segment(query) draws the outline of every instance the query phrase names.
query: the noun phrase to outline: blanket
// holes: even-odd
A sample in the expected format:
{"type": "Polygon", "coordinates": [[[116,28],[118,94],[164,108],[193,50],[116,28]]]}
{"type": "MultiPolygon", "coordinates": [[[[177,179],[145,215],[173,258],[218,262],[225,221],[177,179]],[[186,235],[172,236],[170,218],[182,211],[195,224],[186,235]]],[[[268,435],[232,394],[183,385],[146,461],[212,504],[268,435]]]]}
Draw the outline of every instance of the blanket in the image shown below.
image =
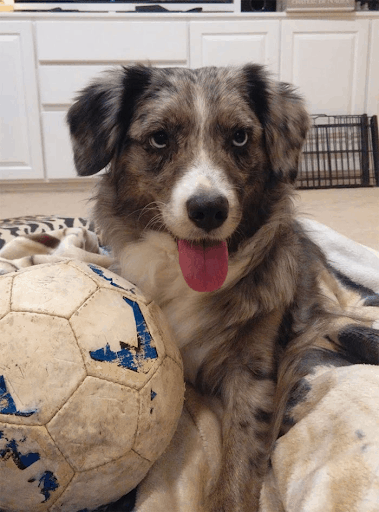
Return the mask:
{"type": "MultiPolygon", "coordinates": [[[[260,502],[260,512],[378,512],[379,506],[379,367],[359,364],[346,364],[339,367],[318,364],[307,376],[302,384],[302,390],[291,412],[295,425],[277,441],[272,457],[270,468],[263,485],[260,502]]],[[[138,487],[133,504],[127,499],[100,509],[109,512],[133,511],[138,512],[203,512],[203,500],[217,478],[221,457],[221,428],[217,415],[206,398],[198,395],[195,390],[187,385],[185,405],[177,430],[167,450],[158,460],[138,487]]],[[[379,255],[374,251],[360,245],[314,221],[302,219],[302,223],[309,235],[324,251],[341,280],[337,290],[325,283],[325,293],[334,294],[350,314],[358,311],[363,324],[357,320],[357,329],[369,329],[373,350],[379,351],[379,255]]],[[[28,266],[66,258],[76,258],[110,268],[113,258],[99,247],[96,235],[83,227],[71,227],[49,232],[20,236],[8,242],[0,251],[0,274],[28,266]]]]}

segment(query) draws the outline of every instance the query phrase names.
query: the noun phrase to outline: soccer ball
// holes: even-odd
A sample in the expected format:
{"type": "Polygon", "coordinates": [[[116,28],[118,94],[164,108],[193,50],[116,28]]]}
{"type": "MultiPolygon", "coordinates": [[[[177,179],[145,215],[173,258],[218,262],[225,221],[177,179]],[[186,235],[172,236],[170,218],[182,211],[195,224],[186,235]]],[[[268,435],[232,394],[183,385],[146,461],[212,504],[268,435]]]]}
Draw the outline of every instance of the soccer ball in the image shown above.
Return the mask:
{"type": "Polygon", "coordinates": [[[16,512],[73,512],[93,509],[116,500],[134,488],[143,478],[153,463],[166,448],[176,428],[183,404],[184,384],[180,354],[167,329],[158,307],[145,299],[139,290],[127,281],[100,267],[72,260],[35,266],[0,277],[0,510],[16,512]]]}

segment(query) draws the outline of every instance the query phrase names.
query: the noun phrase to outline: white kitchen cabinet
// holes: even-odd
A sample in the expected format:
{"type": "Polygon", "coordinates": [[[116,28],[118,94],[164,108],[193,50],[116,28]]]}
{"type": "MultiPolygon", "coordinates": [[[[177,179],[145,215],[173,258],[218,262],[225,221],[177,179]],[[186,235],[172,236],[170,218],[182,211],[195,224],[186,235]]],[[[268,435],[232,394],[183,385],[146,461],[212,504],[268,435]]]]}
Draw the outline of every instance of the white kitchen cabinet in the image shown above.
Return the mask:
{"type": "Polygon", "coordinates": [[[194,68],[212,65],[216,66],[237,65],[253,62],[267,65],[272,72],[277,75],[279,70],[280,20],[251,20],[245,21],[211,22],[190,22],[190,66],[194,68]]]}
{"type": "Polygon", "coordinates": [[[182,14],[60,13],[0,13],[0,181],[18,180],[21,187],[24,180],[38,180],[42,183],[47,180],[69,180],[76,177],[68,129],[65,122],[66,113],[77,92],[102,71],[110,67],[139,62],[160,66],[189,66],[193,68],[211,65],[236,65],[254,62],[266,65],[276,78],[296,84],[306,99],[310,113],[341,114],[377,114],[379,95],[379,14],[372,12],[337,15],[288,15],[284,13],[182,14]]]}
{"type": "Polygon", "coordinates": [[[281,38],[281,67],[280,78],[284,81],[297,85],[307,101],[309,111],[314,114],[322,113],[331,114],[361,114],[365,112],[366,104],[367,58],[368,51],[369,21],[364,19],[339,20],[333,19],[283,20],[281,38]]]}
{"type": "Polygon", "coordinates": [[[21,179],[38,179],[44,176],[43,168],[41,136],[37,87],[32,30],[32,23],[28,21],[20,21],[4,22],[0,21],[0,162],[0,179],[6,180],[21,179]]]}
{"type": "Polygon", "coordinates": [[[371,40],[369,61],[368,80],[368,87],[367,110],[368,115],[379,115],[379,20],[372,20],[371,33],[371,40]]]}

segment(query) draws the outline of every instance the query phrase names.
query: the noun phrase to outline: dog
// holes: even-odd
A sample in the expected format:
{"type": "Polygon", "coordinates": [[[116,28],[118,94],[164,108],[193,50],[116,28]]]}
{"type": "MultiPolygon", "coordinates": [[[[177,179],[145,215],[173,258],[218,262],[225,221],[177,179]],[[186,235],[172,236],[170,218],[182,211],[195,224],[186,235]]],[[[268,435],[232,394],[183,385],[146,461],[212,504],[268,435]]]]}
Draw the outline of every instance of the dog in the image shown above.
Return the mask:
{"type": "Polygon", "coordinates": [[[89,176],[103,170],[94,200],[93,217],[104,244],[111,246],[120,274],[135,284],[163,310],[182,354],[186,381],[221,404],[223,445],[220,475],[210,495],[205,498],[205,509],[210,512],[253,512],[258,510],[261,486],[275,441],[294,424],[293,405],[304,397],[304,376],[316,366],[323,363],[338,365],[377,360],[377,355],[354,352],[354,321],[347,317],[338,298],[350,283],[340,281],[320,250],[307,236],[296,219],[292,200],[299,159],[309,126],[309,118],[302,99],[293,86],[272,80],[265,68],[254,63],[238,67],[188,69],[180,68],[157,68],[134,65],[108,71],[84,89],[70,108],[67,118],[72,140],[76,168],[79,176],[89,176]],[[326,294],[325,283],[335,292],[326,294]]]}

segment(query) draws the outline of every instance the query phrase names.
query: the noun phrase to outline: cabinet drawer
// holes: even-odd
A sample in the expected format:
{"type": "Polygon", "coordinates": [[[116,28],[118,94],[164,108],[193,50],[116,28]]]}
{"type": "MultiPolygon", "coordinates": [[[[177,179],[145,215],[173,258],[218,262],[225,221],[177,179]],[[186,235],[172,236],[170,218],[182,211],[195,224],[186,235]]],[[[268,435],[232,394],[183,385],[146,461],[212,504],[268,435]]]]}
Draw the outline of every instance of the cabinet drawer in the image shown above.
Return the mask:
{"type": "Polygon", "coordinates": [[[105,22],[101,21],[75,21],[71,22],[45,21],[38,21],[37,26],[37,54],[40,62],[76,62],[80,61],[95,62],[118,62],[143,61],[158,62],[163,60],[178,61],[187,61],[187,37],[186,22],[146,22],[114,21],[105,22]]]}
{"type": "Polygon", "coordinates": [[[40,95],[42,105],[62,105],[66,106],[70,105],[78,92],[86,86],[103,71],[110,68],[110,66],[86,65],[88,66],[74,65],[67,66],[57,65],[42,65],[39,67],[40,87],[40,95]]]}
{"type": "MultiPolygon", "coordinates": [[[[77,93],[96,79],[106,70],[118,68],[121,69],[121,65],[100,65],[90,64],[86,65],[74,64],[70,65],[48,64],[41,64],[39,67],[40,91],[41,103],[45,106],[53,105],[66,106],[70,105],[77,93]]],[[[170,66],[170,62],[166,62],[164,66],[170,66]]]]}

